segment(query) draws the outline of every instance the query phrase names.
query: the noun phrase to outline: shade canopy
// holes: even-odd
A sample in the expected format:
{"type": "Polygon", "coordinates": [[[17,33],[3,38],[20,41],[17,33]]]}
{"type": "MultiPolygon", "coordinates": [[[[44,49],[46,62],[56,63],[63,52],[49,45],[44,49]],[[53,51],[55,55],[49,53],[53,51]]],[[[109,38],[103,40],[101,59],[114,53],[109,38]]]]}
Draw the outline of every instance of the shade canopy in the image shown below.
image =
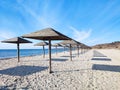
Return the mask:
{"type": "Polygon", "coordinates": [[[88,49],[86,48],[90,48],[90,47],[82,43],[81,46],[81,48],[88,49]]]}
{"type": "Polygon", "coordinates": [[[56,47],[56,55],[57,53],[57,47],[63,47],[61,44],[57,43],[52,45],[54,47],[56,47]]]}
{"type": "Polygon", "coordinates": [[[33,46],[43,46],[43,58],[45,58],[45,47],[44,46],[48,45],[48,43],[44,41],[39,43],[38,43],[33,46]]]}
{"type": "Polygon", "coordinates": [[[21,43],[32,43],[32,42],[27,40],[20,37],[14,37],[16,38],[11,38],[0,42],[5,43],[14,43],[12,44],[21,43]]]}
{"type": "Polygon", "coordinates": [[[59,43],[67,45],[66,44],[76,45],[80,45],[81,43],[77,41],[73,40],[65,40],[59,43]]]}
{"type": "Polygon", "coordinates": [[[23,35],[22,37],[27,38],[29,38],[41,40],[68,40],[72,39],[68,37],[57,31],[52,28],[46,28],[35,32],[31,32],[33,33],[23,35]]]}
{"type": "MultiPolygon", "coordinates": [[[[72,45],[76,45],[78,47],[80,44],[81,46],[81,43],[77,41],[73,40],[65,40],[59,43],[62,43],[60,44],[68,45],[69,43],[70,53],[70,59],[72,62],[72,45]]],[[[79,55],[79,47],[78,49],[78,57],[79,55]]]]}
{"type": "Polygon", "coordinates": [[[32,43],[32,42],[27,40],[20,37],[16,37],[14,38],[8,39],[0,42],[5,43],[10,43],[17,44],[17,49],[18,59],[18,63],[20,61],[20,57],[19,48],[19,44],[28,43],[32,43]]]}
{"type": "Polygon", "coordinates": [[[51,46],[58,47],[62,47],[64,46],[58,43],[54,44],[51,46]]]}
{"type": "Polygon", "coordinates": [[[44,41],[39,43],[38,43],[33,46],[44,46],[48,45],[48,43],[44,41]]]}
{"type": "Polygon", "coordinates": [[[27,38],[35,39],[42,40],[48,40],[49,42],[49,73],[52,73],[51,66],[51,40],[70,40],[72,39],[68,37],[61,33],[57,31],[52,28],[46,28],[35,32],[31,32],[33,33],[23,35],[22,37],[27,38]]]}

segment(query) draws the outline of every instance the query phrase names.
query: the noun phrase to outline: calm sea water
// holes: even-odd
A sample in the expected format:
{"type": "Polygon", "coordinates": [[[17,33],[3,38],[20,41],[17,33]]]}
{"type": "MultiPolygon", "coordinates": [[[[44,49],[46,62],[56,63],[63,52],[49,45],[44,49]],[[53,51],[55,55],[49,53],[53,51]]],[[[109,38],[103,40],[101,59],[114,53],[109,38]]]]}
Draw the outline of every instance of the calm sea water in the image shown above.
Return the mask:
{"type": "MultiPolygon", "coordinates": [[[[17,50],[15,49],[1,49],[0,52],[0,59],[6,58],[17,57],[17,50]]],[[[42,55],[43,53],[43,49],[21,49],[20,52],[20,56],[27,56],[38,55],[42,55]]],[[[65,50],[63,48],[59,48],[58,47],[57,52],[62,52],[65,50]]],[[[52,53],[56,53],[56,49],[52,49],[52,53]]],[[[48,49],[45,49],[45,53],[48,54],[48,49]]]]}

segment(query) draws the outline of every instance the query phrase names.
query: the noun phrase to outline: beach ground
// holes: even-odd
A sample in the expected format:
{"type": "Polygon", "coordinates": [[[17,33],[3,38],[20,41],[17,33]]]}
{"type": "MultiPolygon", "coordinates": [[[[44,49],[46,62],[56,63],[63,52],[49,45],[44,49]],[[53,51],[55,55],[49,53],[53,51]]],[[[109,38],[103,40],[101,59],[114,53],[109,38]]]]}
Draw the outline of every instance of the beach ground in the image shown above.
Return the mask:
{"type": "Polygon", "coordinates": [[[84,53],[80,54],[78,58],[77,51],[73,51],[73,59],[74,60],[70,61],[69,52],[63,52],[56,54],[52,54],[52,69],[53,73],[49,74],[49,62],[48,55],[44,58],[41,56],[37,56],[21,57],[19,63],[17,62],[17,58],[6,59],[4,60],[0,60],[0,90],[10,90],[14,89],[21,90],[67,90],[120,90],[120,50],[110,49],[104,49],[100,50],[96,49],[98,50],[90,50],[84,53]]]}

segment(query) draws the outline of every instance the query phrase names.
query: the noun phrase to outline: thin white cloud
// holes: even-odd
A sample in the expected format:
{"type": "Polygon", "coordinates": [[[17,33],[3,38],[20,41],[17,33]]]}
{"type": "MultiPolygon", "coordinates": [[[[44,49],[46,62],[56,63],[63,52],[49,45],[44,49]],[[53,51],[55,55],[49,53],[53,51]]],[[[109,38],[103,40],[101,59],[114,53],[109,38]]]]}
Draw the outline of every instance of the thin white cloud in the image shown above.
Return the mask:
{"type": "Polygon", "coordinates": [[[89,38],[83,42],[86,43],[84,44],[91,45],[101,44],[104,43],[109,42],[109,38],[112,36],[114,36],[112,32],[103,32],[106,34],[101,34],[94,38],[89,38]]]}
{"type": "Polygon", "coordinates": [[[71,26],[69,27],[72,31],[73,29],[73,36],[72,36],[75,40],[80,41],[82,41],[90,37],[92,30],[91,29],[85,30],[79,30],[71,26]]]}
{"type": "MultiPolygon", "coordinates": [[[[57,20],[57,16],[59,16],[55,13],[56,11],[50,13],[48,9],[49,2],[48,1],[41,2],[45,4],[44,5],[44,7],[43,5],[42,8],[44,8],[40,11],[36,12],[33,8],[28,6],[23,3],[19,2],[19,0],[18,1],[18,3],[21,7],[20,11],[23,16],[27,18],[28,18],[28,15],[32,16],[33,17],[28,19],[28,20],[32,21],[30,20],[35,21],[35,20],[38,21],[34,24],[37,26],[46,27],[52,27],[56,25],[58,25],[56,24],[60,22],[57,20]],[[27,14],[26,13],[27,16],[25,16],[25,14],[26,12],[27,14]],[[45,3],[43,2],[47,2],[45,3]],[[39,13],[40,12],[42,13],[39,13]]],[[[37,7],[36,5],[36,8],[41,8],[41,7],[41,6],[39,6],[37,7]]]]}
{"type": "MultiPolygon", "coordinates": [[[[3,41],[3,40],[15,37],[15,33],[11,32],[7,30],[0,30],[0,41],[3,41]]],[[[0,49],[6,49],[7,47],[7,49],[11,48],[15,48],[15,45],[13,44],[2,43],[0,42],[0,49]]]]}
{"type": "MultiPolygon", "coordinates": [[[[0,43],[0,49],[16,49],[17,47],[17,45],[16,44],[4,43],[0,43]]],[[[20,49],[33,49],[42,48],[40,47],[35,47],[34,44],[20,44],[20,49]]]]}
{"type": "Polygon", "coordinates": [[[17,47],[17,45],[15,44],[1,43],[0,44],[0,49],[16,49],[17,47]]]}
{"type": "Polygon", "coordinates": [[[105,40],[102,38],[96,38],[94,39],[90,39],[85,41],[84,43],[88,45],[93,45],[103,42],[105,40]]]}
{"type": "Polygon", "coordinates": [[[103,37],[99,37],[93,38],[91,37],[92,33],[92,29],[79,30],[74,27],[70,26],[68,27],[73,31],[72,34],[72,38],[87,45],[94,45],[100,43],[102,43],[106,40],[103,40],[109,36],[109,35],[103,37]]]}
{"type": "Polygon", "coordinates": [[[0,40],[5,39],[11,38],[15,36],[15,33],[13,32],[11,32],[7,30],[0,30],[0,40]]]}

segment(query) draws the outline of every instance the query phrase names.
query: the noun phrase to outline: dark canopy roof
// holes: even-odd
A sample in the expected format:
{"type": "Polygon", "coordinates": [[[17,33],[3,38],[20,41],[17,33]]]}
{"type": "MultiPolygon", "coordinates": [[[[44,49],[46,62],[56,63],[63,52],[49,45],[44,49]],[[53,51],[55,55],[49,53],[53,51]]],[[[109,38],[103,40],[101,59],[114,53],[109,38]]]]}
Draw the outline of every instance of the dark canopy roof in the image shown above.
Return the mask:
{"type": "Polygon", "coordinates": [[[8,39],[0,42],[5,43],[14,43],[12,44],[21,43],[32,43],[32,42],[27,40],[20,37],[16,37],[14,38],[8,39]]]}
{"type": "Polygon", "coordinates": [[[33,33],[23,35],[22,37],[27,38],[29,38],[41,40],[68,40],[72,39],[64,35],[63,34],[56,31],[52,28],[46,28],[35,32],[31,32],[33,33]]]}

